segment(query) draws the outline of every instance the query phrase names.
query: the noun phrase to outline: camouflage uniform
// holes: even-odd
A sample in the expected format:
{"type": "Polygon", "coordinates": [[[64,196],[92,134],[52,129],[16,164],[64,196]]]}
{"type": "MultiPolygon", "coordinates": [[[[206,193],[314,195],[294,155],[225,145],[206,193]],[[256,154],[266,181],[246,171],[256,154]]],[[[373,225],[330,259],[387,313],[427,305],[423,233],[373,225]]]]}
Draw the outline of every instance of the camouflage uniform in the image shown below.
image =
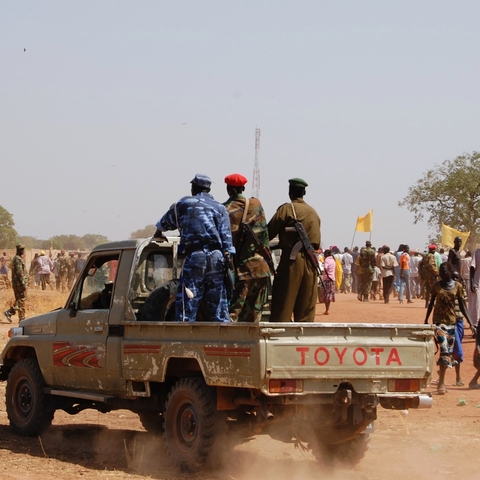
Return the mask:
{"type": "Polygon", "coordinates": [[[72,287],[75,281],[76,276],[75,267],[76,261],[73,253],[70,253],[69,257],[67,259],[68,270],[67,277],[67,288],[69,291],[72,287]]]}
{"type": "MultiPolygon", "coordinates": [[[[245,197],[239,193],[231,196],[224,204],[229,214],[233,240],[236,250],[235,260],[236,272],[236,279],[235,288],[230,306],[230,316],[232,321],[251,322],[260,321],[264,304],[267,303],[270,283],[270,269],[265,259],[256,252],[254,243],[250,243],[243,245],[239,245],[239,229],[243,216],[246,203],[245,197]]],[[[268,233],[265,215],[262,205],[257,198],[250,198],[247,215],[245,220],[252,228],[254,232],[265,247],[269,249],[268,233]]]]}
{"type": "Polygon", "coordinates": [[[196,195],[184,197],[171,207],[156,225],[158,231],[165,231],[179,229],[181,238],[181,242],[187,254],[184,264],[177,291],[176,304],[176,321],[196,321],[200,300],[205,299],[212,321],[226,322],[230,321],[225,283],[225,264],[224,253],[228,252],[233,255],[235,251],[233,247],[230,225],[228,214],[224,206],[214,200],[213,196],[205,192],[201,192],[196,195]],[[193,294],[193,298],[188,298],[186,291],[187,287],[193,294]]]}
{"type": "Polygon", "coordinates": [[[375,265],[376,265],[375,250],[369,247],[362,247],[358,260],[360,274],[360,278],[358,296],[359,300],[368,301],[371,289],[375,265]]]}
{"type": "Polygon", "coordinates": [[[67,288],[68,281],[69,263],[69,259],[62,252],[58,258],[58,274],[61,292],[63,293],[69,290],[67,288]]]}
{"type": "MultiPolygon", "coordinates": [[[[294,217],[291,203],[286,203],[279,207],[268,224],[269,239],[279,236],[279,247],[283,250],[273,285],[271,316],[272,321],[285,322],[291,321],[292,313],[296,322],[313,322],[315,317],[315,311],[317,299],[317,273],[308,258],[304,248],[299,251],[294,260],[290,259],[292,249],[299,239],[297,232],[293,226],[294,217]]],[[[320,219],[316,211],[301,198],[292,200],[295,210],[297,219],[303,224],[310,240],[315,249],[319,249],[320,241],[320,219]]]]}
{"type": "Polygon", "coordinates": [[[428,252],[430,253],[426,254],[421,262],[421,265],[419,269],[419,273],[423,280],[424,285],[424,289],[425,305],[428,306],[431,294],[432,289],[434,285],[439,279],[437,265],[434,253],[428,252]]]}
{"type": "Polygon", "coordinates": [[[25,307],[27,295],[27,289],[29,277],[25,264],[21,256],[17,253],[13,259],[12,264],[12,285],[14,292],[15,302],[9,311],[12,315],[18,312],[19,321],[25,319],[25,307]]]}

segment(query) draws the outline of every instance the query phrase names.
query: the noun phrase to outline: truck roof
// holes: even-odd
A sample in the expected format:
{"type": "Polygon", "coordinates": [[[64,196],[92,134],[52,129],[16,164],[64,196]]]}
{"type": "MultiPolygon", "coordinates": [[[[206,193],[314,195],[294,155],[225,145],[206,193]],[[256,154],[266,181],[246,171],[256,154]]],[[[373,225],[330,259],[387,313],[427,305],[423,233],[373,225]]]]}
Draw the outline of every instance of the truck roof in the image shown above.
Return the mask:
{"type": "MultiPolygon", "coordinates": [[[[121,250],[130,249],[137,249],[138,246],[147,241],[151,241],[151,237],[147,238],[137,239],[130,239],[118,241],[109,242],[100,244],[94,247],[92,252],[109,250],[116,250],[123,249],[121,250]]],[[[170,249],[172,243],[179,243],[179,237],[173,236],[168,236],[168,242],[164,243],[165,247],[170,245],[170,249]]]]}
{"type": "Polygon", "coordinates": [[[92,252],[98,251],[102,251],[111,249],[114,250],[132,248],[130,249],[135,249],[146,239],[130,239],[126,240],[116,241],[104,243],[95,246],[92,252]]]}

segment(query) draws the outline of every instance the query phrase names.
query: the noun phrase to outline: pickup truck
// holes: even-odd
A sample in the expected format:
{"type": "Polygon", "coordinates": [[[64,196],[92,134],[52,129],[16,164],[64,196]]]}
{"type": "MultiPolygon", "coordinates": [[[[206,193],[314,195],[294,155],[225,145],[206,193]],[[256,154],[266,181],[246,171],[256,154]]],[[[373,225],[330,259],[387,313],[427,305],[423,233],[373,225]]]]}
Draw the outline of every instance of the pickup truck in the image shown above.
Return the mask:
{"type": "Polygon", "coordinates": [[[174,321],[176,283],[184,259],[175,240],[161,243],[149,239],[112,242],[97,246],[91,253],[69,296],[64,308],[26,319],[11,329],[0,359],[0,380],[6,381],[6,408],[11,428],[18,435],[37,436],[50,425],[57,409],[74,415],[89,407],[105,413],[117,409],[128,409],[138,414],[146,430],[164,435],[166,449],[174,464],[183,469],[193,471],[203,468],[222,450],[259,433],[266,433],[276,439],[309,448],[318,460],[330,462],[338,460],[353,466],[364,456],[379,406],[389,409],[429,408],[432,404],[431,396],[423,392],[431,380],[434,356],[433,327],[426,325],[323,323],[278,323],[267,315],[258,323],[220,323],[209,321],[207,309],[201,307],[196,322],[184,323],[174,321]]]}

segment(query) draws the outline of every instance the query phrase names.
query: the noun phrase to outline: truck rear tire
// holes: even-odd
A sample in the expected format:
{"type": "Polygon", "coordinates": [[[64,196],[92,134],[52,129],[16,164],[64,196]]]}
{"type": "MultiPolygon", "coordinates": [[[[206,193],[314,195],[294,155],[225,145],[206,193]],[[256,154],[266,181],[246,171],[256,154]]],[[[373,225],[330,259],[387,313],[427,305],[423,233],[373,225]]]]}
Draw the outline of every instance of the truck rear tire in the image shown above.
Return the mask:
{"type": "Polygon", "coordinates": [[[23,436],[36,436],[42,433],[45,429],[49,427],[53,419],[54,411],[47,408],[48,404],[47,397],[44,391],[45,386],[43,377],[35,359],[28,358],[19,361],[15,364],[10,373],[7,381],[6,392],[6,408],[9,421],[14,432],[23,436]]]}
{"type": "Polygon", "coordinates": [[[337,463],[343,466],[352,468],[360,462],[368,449],[369,435],[367,434],[361,434],[352,439],[346,441],[339,444],[331,445],[333,444],[322,445],[314,449],[313,452],[317,461],[332,465],[337,463]]]}
{"type": "Polygon", "coordinates": [[[195,471],[203,467],[214,450],[216,427],[216,400],[212,389],[206,385],[203,378],[182,378],[173,386],[167,398],[165,416],[165,440],[167,451],[174,464],[184,470],[195,471]]]}

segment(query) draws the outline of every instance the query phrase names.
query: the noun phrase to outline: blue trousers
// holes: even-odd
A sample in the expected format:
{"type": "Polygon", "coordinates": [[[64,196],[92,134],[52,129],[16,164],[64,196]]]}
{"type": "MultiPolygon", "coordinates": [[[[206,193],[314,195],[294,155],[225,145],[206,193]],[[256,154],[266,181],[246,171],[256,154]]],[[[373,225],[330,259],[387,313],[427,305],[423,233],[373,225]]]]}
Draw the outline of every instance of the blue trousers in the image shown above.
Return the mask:
{"type": "Polygon", "coordinates": [[[411,301],[410,280],[410,271],[408,270],[403,270],[403,279],[400,279],[400,283],[399,300],[403,300],[403,296],[406,289],[406,293],[407,301],[411,301]]]}
{"type": "Polygon", "coordinates": [[[196,321],[199,304],[204,298],[210,314],[210,321],[226,322],[230,321],[226,291],[224,280],[225,276],[225,262],[222,252],[218,250],[212,251],[197,251],[187,255],[184,263],[177,290],[176,301],[176,321],[192,322],[196,321]],[[190,291],[194,298],[189,298],[186,288],[190,291]]]}

